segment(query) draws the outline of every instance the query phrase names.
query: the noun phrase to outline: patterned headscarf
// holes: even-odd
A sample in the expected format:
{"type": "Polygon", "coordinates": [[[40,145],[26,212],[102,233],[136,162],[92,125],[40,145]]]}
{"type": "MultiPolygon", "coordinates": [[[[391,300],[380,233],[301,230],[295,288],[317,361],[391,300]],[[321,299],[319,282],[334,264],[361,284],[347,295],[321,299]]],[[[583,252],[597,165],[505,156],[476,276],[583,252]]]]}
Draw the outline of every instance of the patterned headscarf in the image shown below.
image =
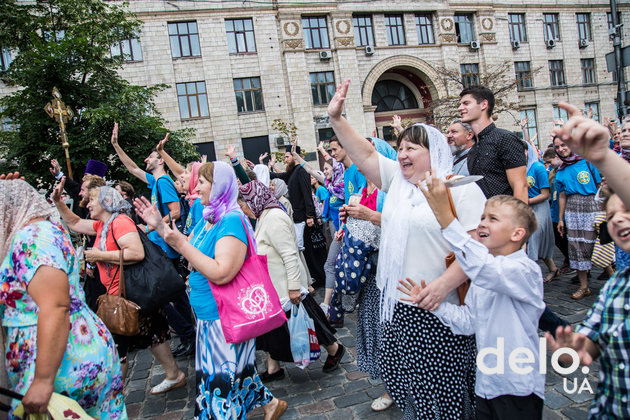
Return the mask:
{"type": "Polygon", "coordinates": [[[236,177],[234,171],[231,166],[224,162],[218,161],[213,161],[213,180],[209,200],[209,204],[204,207],[203,214],[204,219],[208,221],[212,224],[218,223],[225,214],[231,211],[236,210],[242,213],[237,201],[238,197],[238,186],[236,177]]]}
{"type": "Polygon", "coordinates": [[[558,154],[557,153],[558,158],[563,162],[557,170],[561,170],[578,162],[584,159],[580,156],[572,152],[571,153],[568,157],[563,157],[558,154]]]}
{"type": "Polygon", "coordinates": [[[288,188],[286,184],[283,180],[279,178],[271,179],[271,183],[275,186],[274,195],[278,200],[279,198],[285,196],[288,192],[288,188]]]}
{"type": "Polygon", "coordinates": [[[191,166],[191,174],[189,180],[187,199],[189,200],[189,204],[191,208],[194,202],[199,196],[195,189],[196,189],[198,182],[198,173],[199,169],[203,164],[199,162],[194,162],[191,166]]]}
{"type": "Polygon", "coordinates": [[[282,208],[278,201],[271,192],[271,190],[265,186],[262,182],[255,180],[240,187],[241,194],[248,205],[254,214],[256,218],[260,217],[264,210],[271,208],[282,208]]]}
{"type": "Polygon", "coordinates": [[[121,213],[128,213],[131,209],[130,203],[122,197],[120,193],[114,188],[107,186],[99,187],[98,201],[102,209],[112,214],[105,223],[101,232],[98,249],[106,251],[106,239],[109,228],[114,219],[121,213]]]}
{"type": "Polygon", "coordinates": [[[342,163],[337,161],[332,157],[332,164],[333,172],[331,180],[326,179],[326,186],[329,192],[338,198],[343,201],[345,196],[344,187],[344,168],[342,163]]]}
{"type": "Polygon", "coordinates": [[[47,220],[54,218],[57,214],[56,209],[40,194],[29,184],[25,181],[21,180],[0,180],[0,262],[5,258],[8,252],[12,241],[17,232],[27,225],[29,221],[35,218],[43,218],[47,220]]]}

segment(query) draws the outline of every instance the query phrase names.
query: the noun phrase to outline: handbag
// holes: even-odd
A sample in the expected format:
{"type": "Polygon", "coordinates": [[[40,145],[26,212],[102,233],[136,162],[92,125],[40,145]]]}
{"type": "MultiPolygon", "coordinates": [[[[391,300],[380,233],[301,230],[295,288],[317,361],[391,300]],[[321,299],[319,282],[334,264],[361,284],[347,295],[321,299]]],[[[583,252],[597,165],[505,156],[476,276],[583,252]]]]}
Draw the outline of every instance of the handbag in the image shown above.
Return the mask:
{"type": "Polygon", "coordinates": [[[279,297],[271,281],[268,270],[266,255],[258,255],[253,252],[254,242],[244,220],[240,217],[247,234],[247,256],[241,268],[232,281],[225,284],[219,285],[209,281],[213,296],[216,302],[223,332],[227,343],[240,343],[262,335],[284,324],[287,320],[285,313],[282,308],[279,297]]]}
{"type": "MultiPolygon", "coordinates": [[[[125,287],[124,270],[120,270],[119,285],[118,295],[110,295],[109,292],[113,283],[116,273],[112,277],[106,294],[100,296],[97,301],[98,308],[96,313],[103,321],[111,333],[126,336],[131,336],[136,335],[140,332],[139,325],[139,316],[140,306],[133,302],[125,298],[125,287]]],[[[123,266],[123,258],[124,250],[120,249],[120,260],[116,272],[123,266]]]]}
{"type": "MultiPolygon", "coordinates": [[[[466,279],[466,281],[459,286],[458,285],[457,291],[460,303],[460,305],[465,305],[465,297],[470,287],[471,281],[470,279],[466,279]]],[[[458,218],[457,214],[452,197],[450,190],[447,186],[447,192],[449,203],[450,208],[455,218],[458,218]]],[[[445,263],[447,269],[456,259],[454,252],[451,251],[445,258],[445,263]]],[[[454,175],[451,175],[446,178],[448,179],[454,175]]]]}
{"type": "MultiPolygon", "coordinates": [[[[185,291],[186,287],[185,280],[181,277],[164,251],[158,245],[153,243],[143,231],[135,226],[140,237],[144,250],[145,256],[143,260],[132,265],[128,265],[121,270],[121,279],[124,271],[125,277],[125,287],[127,291],[127,298],[139,305],[143,314],[149,314],[164,306],[178,295],[185,291]]],[[[112,222],[112,234],[116,246],[120,249],[114,233],[114,222],[112,222]]]]}

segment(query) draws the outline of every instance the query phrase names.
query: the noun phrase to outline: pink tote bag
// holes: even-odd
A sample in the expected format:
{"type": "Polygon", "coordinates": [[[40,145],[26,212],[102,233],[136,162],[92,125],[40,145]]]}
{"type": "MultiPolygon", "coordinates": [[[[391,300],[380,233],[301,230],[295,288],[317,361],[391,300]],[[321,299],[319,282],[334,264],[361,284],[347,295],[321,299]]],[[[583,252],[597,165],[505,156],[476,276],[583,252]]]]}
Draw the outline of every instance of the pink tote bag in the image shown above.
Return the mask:
{"type": "Polygon", "coordinates": [[[240,343],[262,335],[283,325],[287,320],[286,316],[281,306],[279,297],[271,281],[268,270],[266,255],[258,255],[254,253],[255,241],[250,235],[250,231],[241,217],[245,229],[247,233],[248,245],[247,257],[239,272],[231,282],[223,285],[219,285],[209,282],[217,305],[222,328],[227,343],[240,343]]]}

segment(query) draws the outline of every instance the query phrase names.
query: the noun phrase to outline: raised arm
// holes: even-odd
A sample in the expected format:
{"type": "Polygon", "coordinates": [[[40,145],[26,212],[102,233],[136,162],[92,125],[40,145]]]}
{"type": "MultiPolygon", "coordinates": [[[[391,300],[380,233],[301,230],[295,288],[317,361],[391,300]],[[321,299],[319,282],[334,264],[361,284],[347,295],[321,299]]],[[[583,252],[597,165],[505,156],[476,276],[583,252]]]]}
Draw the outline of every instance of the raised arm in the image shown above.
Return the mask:
{"type": "Polygon", "coordinates": [[[296,151],[296,142],[293,142],[292,147],[292,155],[301,166],[305,169],[307,173],[315,178],[320,184],[325,185],[325,177],[314,168],[299,155],[296,151]]]}
{"type": "Polygon", "coordinates": [[[243,185],[251,181],[245,170],[241,164],[236,156],[235,150],[232,145],[228,145],[227,150],[225,154],[230,160],[232,166],[238,179],[241,183],[243,185]]]}
{"type": "Polygon", "coordinates": [[[146,172],[137,166],[133,161],[124,151],[121,147],[118,142],[118,123],[115,123],[112,133],[111,142],[117,154],[121,161],[130,173],[135,176],[143,182],[148,183],[147,176],[146,172]]]}
{"type": "Polygon", "coordinates": [[[360,134],[356,131],[342,115],[343,108],[345,101],[350,79],[346,79],[342,84],[338,86],[335,94],[328,106],[328,114],[334,131],[348,156],[357,166],[362,173],[380,189],[382,185],[379,168],[378,153],[374,147],[360,134]]]}
{"type": "Polygon", "coordinates": [[[159,142],[156,148],[162,158],[172,172],[175,177],[178,178],[184,173],[184,168],[180,165],[165,151],[164,146],[167,141],[169,137],[170,133],[167,133],[164,139],[159,142]]]}
{"type": "Polygon", "coordinates": [[[92,236],[96,235],[96,232],[93,227],[93,220],[82,219],[71,211],[61,199],[61,193],[63,189],[65,181],[65,177],[62,177],[60,183],[53,189],[52,199],[61,217],[70,230],[80,233],[92,236]]]}

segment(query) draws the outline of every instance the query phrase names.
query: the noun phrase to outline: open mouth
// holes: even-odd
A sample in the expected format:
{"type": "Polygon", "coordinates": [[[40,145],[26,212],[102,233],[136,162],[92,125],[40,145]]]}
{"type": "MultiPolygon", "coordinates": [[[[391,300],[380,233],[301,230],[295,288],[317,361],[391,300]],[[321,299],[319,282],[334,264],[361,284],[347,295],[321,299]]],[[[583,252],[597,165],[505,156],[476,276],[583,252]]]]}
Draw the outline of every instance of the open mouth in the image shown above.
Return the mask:
{"type": "Polygon", "coordinates": [[[626,228],[628,229],[624,229],[618,232],[618,237],[619,235],[620,239],[625,240],[629,238],[630,238],[630,228],[626,228]]]}
{"type": "Polygon", "coordinates": [[[479,238],[485,238],[489,237],[489,233],[483,232],[479,232],[478,235],[479,238]]]}
{"type": "Polygon", "coordinates": [[[401,163],[401,168],[406,169],[410,168],[411,166],[412,168],[412,163],[404,162],[406,163],[401,163]]]}

